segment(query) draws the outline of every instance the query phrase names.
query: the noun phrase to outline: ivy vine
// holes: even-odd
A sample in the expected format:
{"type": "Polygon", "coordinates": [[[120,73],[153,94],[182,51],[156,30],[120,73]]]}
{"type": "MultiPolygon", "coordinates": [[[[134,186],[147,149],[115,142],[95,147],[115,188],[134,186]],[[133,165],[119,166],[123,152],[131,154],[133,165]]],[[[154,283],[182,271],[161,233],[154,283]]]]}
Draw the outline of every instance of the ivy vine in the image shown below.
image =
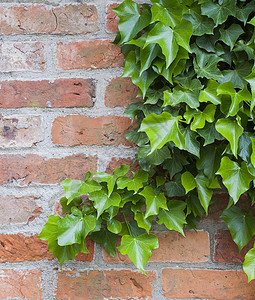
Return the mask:
{"type": "MultiPolygon", "coordinates": [[[[184,235],[184,226],[195,229],[200,219],[206,214],[211,203],[214,189],[223,189],[229,193],[229,202],[221,217],[227,224],[233,239],[240,251],[255,236],[255,219],[253,215],[255,200],[255,10],[255,0],[151,0],[151,4],[139,5],[131,0],[126,0],[114,10],[119,18],[119,31],[114,42],[121,46],[124,57],[124,77],[131,76],[132,82],[140,88],[139,96],[144,100],[130,105],[125,112],[132,120],[136,119],[137,127],[127,134],[127,139],[139,146],[137,157],[141,168],[130,177],[126,176],[130,168],[124,164],[114,170],[113,175],[102,172],[86,173],[84,181],[66,179],[62,183],[67,196],[60,200],[65,217],[51,215],[39,236],[43,240],[48,241],[48,247],[59,260],[61,265],[66,261],[72,259],[80,252],[88,253],[85,238],[89,235],[92,240],[100,244],[112,256],[116,255],[117,236],[121,236],[121,244],[117,248],[122,254],[126,254],[142,272],[152,253],[158,246],[157,236],[150,233],[152,224],[156,222],[170,230],[175,230],[184,235]],[[243,193],[247,194],[249,208],[245,212],[237,206],[240,197],[243,193]],[[87,200],[82,199],[81,195],[87,195],[87,200]]],[[[255,245],[246,255],[243,267],[250,281],[255,278],[255,245]]]]}

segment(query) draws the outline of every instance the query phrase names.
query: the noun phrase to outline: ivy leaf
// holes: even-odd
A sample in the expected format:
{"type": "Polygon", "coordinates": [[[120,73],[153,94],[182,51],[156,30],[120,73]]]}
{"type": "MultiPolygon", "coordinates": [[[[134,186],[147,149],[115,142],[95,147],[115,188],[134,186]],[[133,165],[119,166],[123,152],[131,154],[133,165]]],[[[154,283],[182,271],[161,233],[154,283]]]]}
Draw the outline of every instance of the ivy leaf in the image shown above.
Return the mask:
{"type": "Polygon", "coordinates": [[[168,171],[170,175],[170,179],[172,179],[175,174],[183,170],[183,166],[188,165],[188,162],[186,158],[181,152],[179,149],[175,148],[172,154],[172,158],[170,159],[168,159],[164,162],[163,167],[164,169],[168,170],[168,171]]]}
{"type": "Polygon", "coordinates": [[[190,39],[192,35],[193,31],[193,26],[191,22],[187,20],[183,19],[182,19],[180,23],[176,26],[173,32],[178,45],[181,46],[189,52],[191,52],[190,45],[189,46],[190,39]]]}
{"type": "Polygon", "coordinates": [[[181,174],[176,174],[174,180],[172,181],[168,181],[165,185],[165,187],[168,197],[181,197],[185,195],[185,191],[182,184],[181,179],[181,174]]]}
{"type": "Polygon", "coordinates": [[[204,1],[200,1],[202,14],[207,16],[213,19],[217,27],[220,24],[224,23],[227,19],[229,15],[234,16],[235,16],[236,10],[236,0],[226,0],[221,3],[223,4],[214,3],[213,1],[209,0],[202,0],[204,1]]]}
{"type": "Polygon", "coordinates": [[[113,233],[112,233],[106,228],[101,228],[101,230],[99,231],[93,232],[90,236],[91,239],[95,242],[101,245],[107,252],[110,256],[115,257],[116,255],[116,254],[117,235],[113,233]]]}
{"type": "Polygon", "coordinates": [[[161,52],[159,46],[156,44],[151,44],[143,48],[140,49],[141,66],[140,75],[146,70],[150,67],[153,61],[160,53],[161,52]]]}
{"type": "Polygon", "coordinates": [[[107,190],[103,190],[99,191],[91,192],[89,195],[89,199],[93,201],[94,201],[94,206],[97,210],[97,218],[107,209],[111,206],[118,206],[121,200],[121,198],[119,194],[115,192],[113,192],[109,197],[106,191],[107,190]]]}
{"type": "Polygon", "coordinates": [[[67,206],[68,199],[65,197],[64,197],[60,199],[60,203],[62,207],[62,213],[63,215],[67,213],[71,213],[71,208],[74,206],[78,207],[82,202],[82,199],[80,198],[74,198],[67,206]]]}
{"type": "Polygon", "coordinates": [[[82,217],[79,217],[72,214],[73,215],[68,215],[64,218],[60,219],[58,222],[58,243],[60,246],[64,246],[73,244],[78,243],[76,244],[81,244],[82,240],[84,240],[90,231],[91,232],[95,228],[96,222],[96,217],[92,215],[86,215],[82,217]]]}
{"type": "Polygon", "coordinates": [[[122,189],[127,188],[128,190],[132,190],[136,192],[141,188],[143,188],[143,183],[148,181],[148,173],[142,170],[138,170],[137,172],[133,173],[133,179],[126,177],[120,177],[117,182],[117,185],[119,189],[122,189]]]}
{"type": "Polygon", "coordinates": [[[243,269],[246,274],[247,274],[248,278],[248,282],[249,282],[254,279],[255,279],[255,244],[254,247],[248,251],[246,255],[245,256],[244,264],[243,265],[243,269]]]}
{"type": "Polygon", "coordinates": [[[112,9],[117,15],[120,19],[118,25],[121,38],[118,44],[122,44],[130,40],[136,36],[138,32],[139,32],[144,28],[150,24],[151,19],[151,15],[149,6],[146,4],[141,5],[143,9],[141,13],[140,14],[140,10],[139,5],[131,0],[127,0],[122,3],[116,8],[112,9]]]}
{"type": "Polygon", "coordinates": [[[219,85],[220,84],[216,83],[218,82],[211,79],[210,79],[207,84],[206,88],[205,89],[200,91],[199,98],[199,102],[210,102],[214,104],[215,105],[221,104],[221,98],[217,93],[217,89],[219,85]]]}
{"type": "MultiPolygon", "coordinates": [[[[241,8],[237,7],[236,10],[236,15],[237,19],[238,19],[244,23],[244,25],[245,25],[247,21],[249,16],[254,10],[255,1],[252,1],[248,3],[247,2],[246,6],[241,8]]],[[[255,25],[255,16],[254,18],[254,27],[255,25]]],[[[251,19],[250,23],[252,21],[251,19]]]]}
{"type": "Polygon", "coordinates": [[[253,17],[248,23],[253,25],[254,27],[255,25],[255,17],[253,17]]]}
{"type": "Polygon", "coordinates": [[[148,34],[145,45],[143,46],[145,47],[151,44],[156,43],[161,47],[162,51],[162,52],[166,58],[166,68],[168,68],[175,58],[176,58],[178,50],[178,46],[176,42],[175,38],[173,34],[173,30],[168,26],[166,26],[162,23],[158,22],[154,27],[148,34]]]}
{"type": "Polygon", "coordinates": [[[200,202],[206,213],[206,214],[208,213],[208,209],[213,193],[213,192],[210,188],[209,190],[210,183],[208,178],[201,172],[195,177],[195,178],[197,186],[198,196],[200,202]]]}
{"type": "Polygon", "coordinates": [[[90,192],[95,191],[101,190],[101,185],[97,182],[95,180],[89,179],[85,181],[75,180],[67,179],[63,181],[62,180],[61,184],[64,188],[66,196],[68,200],[67,205],[70,204],[73,199],[83,194],[86,194],[90,192]]]}
{"type": "Polygon", "coordinates": [[[243,29],[242,28],[239,24],[232,24],[229,28],[225,29],[222,29],[222,28],[219,30],[221,35],[220,40],[221,40],[226,44],[229,46],[230,46],[231,50],[232,50],[236,42],[240,35],[244,33],[243,29]]]}
{"type": "Polygon", "coordinates": [[[247,80],[250,85],[250,86],[252,93],[252,97],[250,107],[250,109],[251,113],[255,105],[255,67],[250,74],[246,77],[245,76],[246,82],[247,80]]]}
{"type": "Polygon", "coordinates": [[[144,145],[149,142],[149,139],[147,135],[143,132],[138,132],[138,129],[133,129],[126,133],[126,139],[134,143],[139,146],[139,149],[144,145]]]}
{"type": "Polygon", "coordinates": [[[179,232],[184,236],[185,236],[183,230],[185,223],[186,225],[186,220],[184,212],[183,212],[186,207],[186,203],[182,201],[174,200],[170,200],[167,205],[168,207],[168,211],[161,209],[160,209],[158,217],[159,221],[156,222],[159,224],[163,224],[170,230],[175,230],[179,232]]]}
{"type": "Polygon", "coordinates": [[[196,218],[198,216],[202,218],[205,212],[197,196],[191,193],[187,199],[186,201],[187,205],[187,214],[188,214],[192,213],[196,218]]]}
{"type": "Polygon", "coordinates": [[[168,209],[166,203],[166,199],[163,193],[156,195],[152,187],[148,186],[146,186],[139,194],[143,196],[146,200],[146,209],[145,218],[149,218],[148,217],[153,215],[157,215],[159,211],[159,208],[168,209]]]}
{"type": "Polygon", "coordinates": [[[242,194],[248,190],[249,188],[250,183],[254,178],[250,173],[248,170],[247,165],[243,160],[240,167],[238,163],[237,163],[229,159],[228,157],[224,156],[221,161],[221,163],[220,168],[216,174],[221,175],[221,176],[223,180],[223,184],[227,187],[229,194],[233,199],[234,203],[237,203],[238,200],[241,195],[242,194]]]}
{"type": "Polygon", "coordinates": [[[255,220],[250,210],[246,215],[240,208],[239,208],[235,206],[232,207],[224,210],[222,216],[221,214],[221,219],[223,219],[227,224],[231,234],[234,242],[238,245],[239,251],[249,242],[255,233],[255,220]]]}
{"type": "Polygon", "coordinates": [[[180,103],[185,103],[190,106],[188,107],[195,108],[199,107],[200,104],[198,99],[199,97],[199,91],[195,89],[194,90],[182,88],[183,87],[178,87],[174,88],[173,93],[169,92],[171,91],[165,91],[164,94],[164,102],[163,106],[170,105],[170,106],[174,106],[180,103]]]}
{"type": "Polygon", "coordinates": [[[117,233],[121,232],[122,228],[122,224],[120,223],[121,222],[115,219],[110,219],[112,220],[107,221],[107,229],[111,232],[115,234],[119,234],[117,233]]]}
{"type": "Polygon", "coordinates": [[[170,113],[164,112],[160,115],[152,114],[143,119],[141,126],[139,131],[145,131],[149,138],[151,143],[151,154],[155,150],[163,147],[167,142],[171,141],[175,143],[177,147],[182,148],[185,146],[185,141],[183,136],[180,131],[178,122],[183,117],[179,116],[174,118],[170,113]],[[160,135],[161,139],[158,138],[160,135]]]}
{"type": "Polygon", "coordinates": [[[138,226],[145,229],[147,232],[148,233],[151,228],[153,219],[154,219],[154,216],[151,216],[147,218],[145,218],[145,213],[137,212],[134,217],[134,218],[137,222],[138,226]]]}
{"type": "Polygon", "coordinates": [[[198,136],[199,137],[197,133],[189,129],[191,128],[187,127],[185,128],[181,128],[181,133],[183,134],[185,141],[185,146],[186,147],[182,148],[190,153],[191,153],[197,157],[200,157],[200,144],[197,140],[198,136]]]}
{"type": "Polygon", "coordinates": [[[146,161],[146,163],[153,165],[158,165],[162,164],[164,160],[171,157],[171,154],[169,149],[167,146],[163,146],[161,149],[157,149],[153,152],[150,155],[149,153],[151,152],[151,148],[150,145],[145,145],[141,147],[139,147],[138,152],[138,159],[140,160],[142,159],[146,161]]]}
{"type": "Polygon", "coordinates": [[[197,186],[195,178],[190,172],[187,171],[185,172],[181,175],[181,181],[184,188],[185,188],[186,194],[190,192],[192,190],[197,187],[197,186]]]}
{"type": "Polygon", "coordinates": [[[248,163],[251,157],[252,162],[253,161],[253,157],[254,155],[252,153],[252,149],[254,149],[255,144],[253,147],[252,142],[253,138],[251,138],[247,132],[244,132],[239,139],[238,148],[238,154],[242,159],[248,163]]]}
{"type": "Polygon", "coordinates": [[[179,1],[177,0],[172,0],[171,3],[167,0],[162,0],[160,1],[156,0],[152,0],[153,5],[151,9],[152,17],[152,22],[157,22],[159,21],[163,23],[167,26],[171,26],[173,28],[179,23],[182,17],[182,6],[181,6],[179,1]]]}
{"type": "Polygon", "coordinates": [[[228,140],[230,144],[231,148],[232,151],[235,157],[237,157],[238,143],[238,141],[243,132],[243,128],[239,123],[237,120],[225,119],[219,119],[216,123],[215,128],[216,126],[216,130],[228,140]]]}
{"type": "Polygon", "coordinates": [[[253,165],[254,167],[255,165],[255,138],[253,137],[250,138],[252,143],[251,146],[252,144],[252,153],[250,157],[251,161],[251,162],[253,165]]]}
{"type": "Polygon", "coordinates": [[[150,234],[145,233],[136,237],[133,237],[129,235],[124,235],[121,240],[121,246],[117,247],[121,254],[125,255],[126,254],[127,254],[137,268],[139,268],[145,275],[144,267],[145,265],[148,261],[150,259],[152,250],[158,248],[158,240],[156,235],[150,234]]]}

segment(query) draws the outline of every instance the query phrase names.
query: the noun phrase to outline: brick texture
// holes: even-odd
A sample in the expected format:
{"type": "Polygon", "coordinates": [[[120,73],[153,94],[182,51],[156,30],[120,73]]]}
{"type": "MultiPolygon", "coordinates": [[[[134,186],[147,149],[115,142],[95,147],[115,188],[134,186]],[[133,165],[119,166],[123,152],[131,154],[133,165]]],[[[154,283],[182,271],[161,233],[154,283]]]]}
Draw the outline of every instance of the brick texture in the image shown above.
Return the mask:
{"type": "Polygon", "coordinates": [[[22,71],[28,71],[26,70],[35,71],[43,71],[45,67],[44,48],[43,43],[39,42],[5,42],[0,44],[0,68],[1,72],[22,71]]]}
{"type": "Polygon", "coordinates": [[[215,246],[214,259],[216,262],[223,263],[242,263],[244,260],[245,255],[253,246],[255,241],[255,237],[242,249],[240,253],[238,247],[232,239],[231,235],[229,231],[218,231],[215,235],[215,246]]]}
{"type": "Polygon", "coordinates": [[[0,295],[1,299],[42,299],[42,274],[40,270],[36,269],[25,270],[1,269],[0,272],[0,295]]]}
{"type": "Polygon", "coordinates": [[[49,9],[50,8],[43,5],[28,5],[24,6],[24,5],[8,7],[4,6],[0,7],[0,13],[1,17],[0,26],[0,34],[4,34],[8,35],[13,34],[24,34],[45,33],[49,34],[60,33],[67,33],[71,34],[96,32],[99,28],[98,23],[98,14],[95,6],[91,5],[82,4],[80,5],[67,5],[49,9]]]}
{"type": "Polygon", "coordinates": [[[114,157],[110,162],[107,167],[106,172],[112,174],[114,170],[122,164],[126,164],[126,165],[130,166],[130,170],[129,171],[125,176],[133,177],[132,176],[132,172],[134,172],[138,171],[141,167],[140,167],[138,162],[133,159],[129,158],[120,158],[118,159],[114,157]]]}
{"type": "MultiPolygon", "coordinates": [[[[159,242],[159,248],[153,251],[149,262],[204,262],[208,261],[208,259],[210,252],[209,238],[208,233],[201,231],[196,232],[190,231],[185,231],[186,239],[180,234],[176,232],[172,231],[165,231],[157,234],[159,242]]],[[[109,263],[131,263],[127,255],[122,255],[118,250],[115,258],[111,257],[104,249],[104,260],[109,263]]]]}
{"type": "Polygon", "coordinates": [[[133,272],[129,270],[103,270],[101,271],[77,272],[78,271],[67,271],[58,274],[58,283],[56,295],[56,299],[74,299],[78,300],[95,299],[99,300],[108,299],[152,299],[152,282],[156,280],[154,272],[147,272],[148,276],[145,275],[139,272],[133,272]]]}
{"type": "Polygon", "coordinates": [[[39,81],[8,81],[0,82],[1,87],[0,92],[0,107],[5,108],[37,107],[93,107],[93,99],[95,96],[95,87],[93,79],[82,79],[78,78],[76,79],[57,79],[52,82],[47,80],[39,81]]]}
{"type": "Polygon", "coordinates": [[[198,299],[233,300],[237,299],[250,300],[254,300],[255,282],[247,283],[247,277],[245,273],[240,271],[223,271],[213,270],[191,269],[172,269],[168,268],[162,270],[162,275],[163,293],[166,298],[191,299],[198,299]]]}
{"type": "Polygon", "coordinates": [[[113,4],[111,4],[107,5],[106,10],[106,28],[107,32],[116,33],[118,32],[118,25],[119,17],[111,10],[119,5],[116,3],[113,4]]]}
{"type": "Polygon", "coordinates": [[[131,143],[125,139],[125,132],[131,129],[131,120],[125,117],[109,116],[94,118],[92,118],[80,115],[68,115],[68,116],[56,118],[53,124],[52,131],[52,137],[53,143],[61,145],[70,146],[87,145],[108,145],[121,145],[131,146],[131,143]]]}
{"type": "Polygon", "coordinates": [[[16,155],[0,155],[0,167],[1,171],[0,176],[0,184],[2,185],[16,181],[21,185],[29,185],[30,183],[53,184],[59,183],[67,178],[84,180],[84,175],[88,170],[96,171],[97,157],[87,157],[83,154],[79,154],[62,158],[55,158],[47,159],[37,155],[31,154],[26,156],[16,155]]]}
{"type": "Polygon", "coordinates": [[[20,115],[4,116],[6,117],[0,115],[0,148],[21,147],[31,147],[35,145],[40,142],[41,120],[40,116],[26,115],[20,115]]]}
{"type": "Polygon", "coordinates": [[[0,196],[0,225],[17,224],[28,223],[32,221],[40,215],[43,209],[37,205],[35,201],[39,198],[35,196],[25,196],[21,197],[9,196],[0,196]]]}
{"type": "Polygon", "coordinates": [[[119,67],[123,67],[123,57],[119,48],[114,45],[108,40],[94,40],[92,41],[72,42],[67,44],[59,43],[57,50],[57,68],[64,70],[79,69],[98,69],[119,67]]]}
{"type": "Polygon", "coordinates": [[[122,106],[127,107],[129,104],[134,103],[139,101],[139,98],[136,98],[136,97],[138,93],[138,88],[134,85],[133,84],[130,78],[121,78],[115,77],[117,78],[112,79],[108,86],[106,88],[105,101],[105,105],[111,107],[115,107],[122,106]]]}

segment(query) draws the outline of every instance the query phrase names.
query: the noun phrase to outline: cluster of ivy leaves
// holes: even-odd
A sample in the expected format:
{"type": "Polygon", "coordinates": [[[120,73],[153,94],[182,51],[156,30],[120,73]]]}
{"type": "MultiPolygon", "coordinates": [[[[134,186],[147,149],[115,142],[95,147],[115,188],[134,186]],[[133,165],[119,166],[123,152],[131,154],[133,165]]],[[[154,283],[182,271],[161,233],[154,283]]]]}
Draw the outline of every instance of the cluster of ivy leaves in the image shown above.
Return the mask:
{"type": "MultiPolygon", "coordinates": [[[[114,10],[119,18],[119,32],[115,40],[116,44],[121,45],[124,56],[124,77],[130,76],[134,84],[139,87],[142,100],[127,107],[126,114],[137,121],[137,128],[127,133],[127,139],[137,144],[139,148],[137,156],[141,169],[133,174],[132,178],[125,176],[129,168],[123,165],[115,170],[113,175],[103,173],[87,174],[84,181],[66,179],[63,183],[67,197],[60,200],[66,217],[50,216],[39,237],[49,242],[49,248],[61,263],[76,256],[80,252],[87,252],[85,238],[89,234],[91,239],[102,245],[110,255],[115,256],[116,252],[117,235],[121,237],[121,244],[118,248],[122,254],[127,254],[137,267],[143,271],[153,249],[158,247],[157,237],[150,233],[152,222],[163,224],[170,230],[175,230],[184,235],[183,228],[188,225],[190,229],[195,229],[200,219],[206,214],[211,203],[214,189],[226,189],[229,195],[229,204],[223,212],[221,218],[227,223],[233,239],[240,251],[255,236],[255,219],[252,213],[255,201],[255,0],[151,0],[151,4],[139,5],[131,0],[126,0],[114,10]],[[240,196],[246,192],[249,208],[245,212],[237,206],[240,196]],[[78,197],[83,194],[89,194],[86,204],[78,197]]],[[[245,256],[244,268],[249,280],[255,279],[255,245],[245,256]]]]}

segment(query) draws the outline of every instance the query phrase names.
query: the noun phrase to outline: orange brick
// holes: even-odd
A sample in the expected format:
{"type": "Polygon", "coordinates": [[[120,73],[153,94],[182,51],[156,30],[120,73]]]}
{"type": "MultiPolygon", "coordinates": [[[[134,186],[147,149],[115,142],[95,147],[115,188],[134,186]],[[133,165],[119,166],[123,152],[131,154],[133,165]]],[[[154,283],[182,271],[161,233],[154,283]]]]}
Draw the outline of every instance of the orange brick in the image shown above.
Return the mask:
{"type": "Polygon", "coordinates": [[[233,300],[237,299],[250,300],[254,300],[255,286],[255,281],[248,283],[248,279],[245,273],[241,271],[210,270],[202,269],[173,269],[167,268],[162,270],[162,281],[164,297],[168,298],[189,299],[196,299],[233,300]]]}
{"type": "Polygon", "coordinates": [[[111,10],[119,5],[116,3],[113,4],[111,4],[107,5],[106,10],[106,16],[107,14],[106,21],[106,30],[107,32],[116,33],[118,32],[118,27],[119,17],[111,10]]]}

